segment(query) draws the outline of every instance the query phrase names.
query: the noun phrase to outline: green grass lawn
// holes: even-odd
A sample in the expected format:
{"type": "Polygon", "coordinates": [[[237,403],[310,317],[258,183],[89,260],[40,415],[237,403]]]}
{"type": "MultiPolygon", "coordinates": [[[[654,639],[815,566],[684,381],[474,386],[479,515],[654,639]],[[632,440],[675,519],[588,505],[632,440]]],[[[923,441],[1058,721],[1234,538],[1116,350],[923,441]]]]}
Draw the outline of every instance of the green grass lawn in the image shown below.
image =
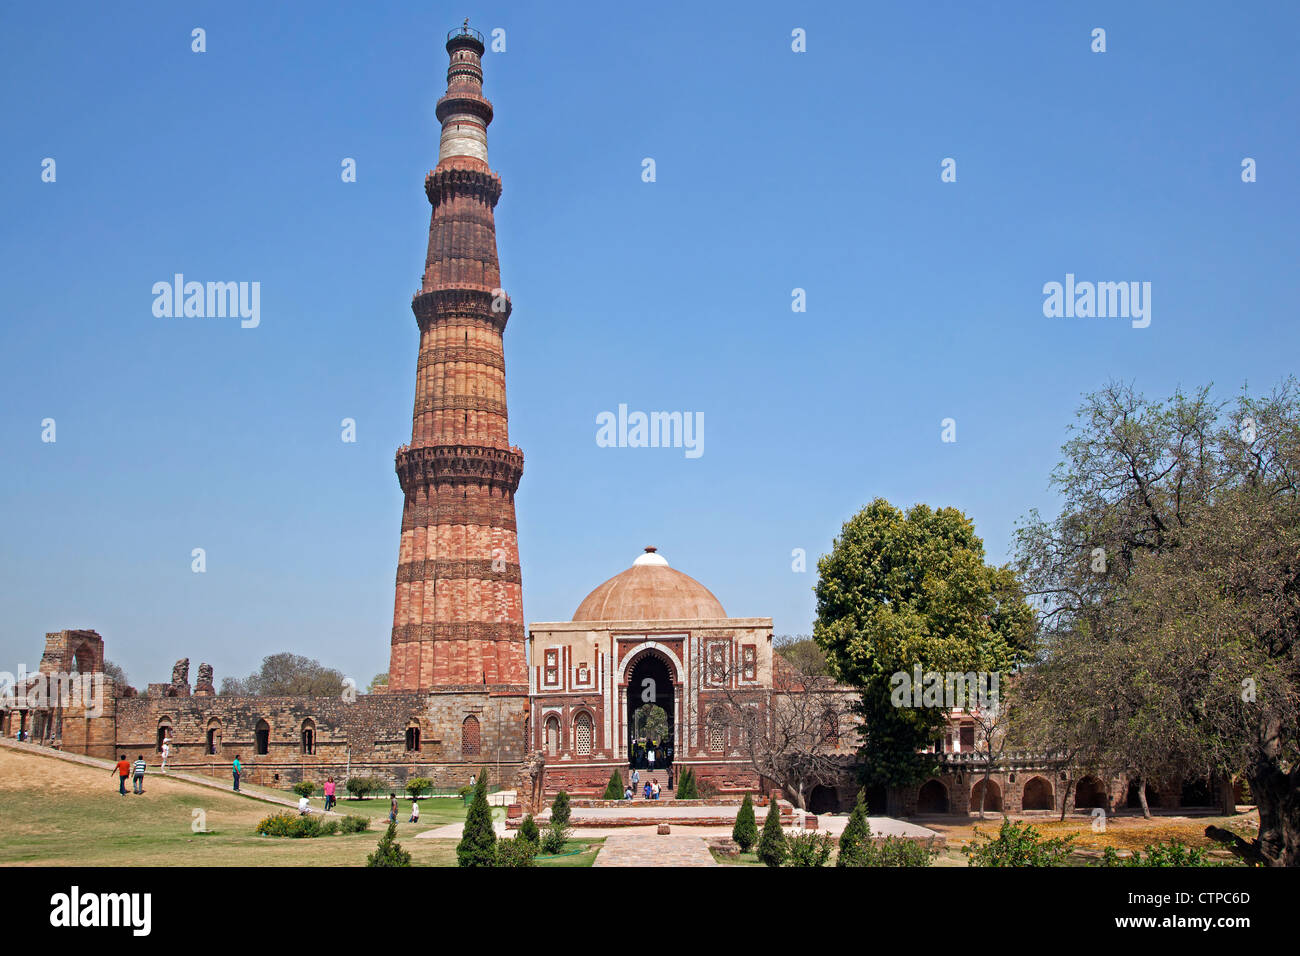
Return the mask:
{"type": "MultiPolygon", "coordinates": [[[[373,818],[370,832],[305,839],[257,837],[255,827],[264,816],[293,810],[154,774],[146,776],[144,795],[119,796],[115,774],[46,757],[0,750],[0,865],[168,866],[361,866],[382,835],[388,811],[388,797],[361,801],[340,800],[338,811],[373,818]],[[200,822],[210,833],[194,832],[200,822]]],[[[408,825],[410,800],[399,800],[398,842],[412,855],[413,865],[454,866],[457,839],[415,839],[416,834],[448,823],[463,822],[466,808],[458,798],[421,799],[421,823],[408,825]]],[[[538,861],[543,866],[589,866],[597,850],[592,848],[576,856],[538,861]]],[[[571,846],[591,844],[598,841],[574,841],[571,846]]],[[[493,808],[494,814],[504,816],[505,808],[493,808]]]]}

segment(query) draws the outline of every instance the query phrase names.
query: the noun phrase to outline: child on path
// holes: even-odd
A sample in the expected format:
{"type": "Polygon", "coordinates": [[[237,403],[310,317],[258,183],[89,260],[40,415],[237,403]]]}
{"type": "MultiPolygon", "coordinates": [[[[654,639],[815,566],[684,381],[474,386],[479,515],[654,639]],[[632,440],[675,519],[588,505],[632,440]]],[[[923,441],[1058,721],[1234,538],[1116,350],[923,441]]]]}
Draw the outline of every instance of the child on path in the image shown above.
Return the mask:
{"type": "Polygon", "coordinates": [[[414,823],[419,823],[419,810],[418,803],[413,800],[412,803],[412,810],[410,820],[407,822],[414,823]]]}

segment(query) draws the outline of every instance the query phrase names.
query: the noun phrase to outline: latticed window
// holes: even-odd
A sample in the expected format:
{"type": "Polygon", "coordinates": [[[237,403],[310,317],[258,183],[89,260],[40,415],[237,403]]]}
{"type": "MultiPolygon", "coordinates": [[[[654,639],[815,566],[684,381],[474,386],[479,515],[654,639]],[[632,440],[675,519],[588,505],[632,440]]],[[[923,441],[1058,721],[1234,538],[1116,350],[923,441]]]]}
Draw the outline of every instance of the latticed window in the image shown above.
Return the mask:
{"type": "Polygon", "coordinates": [[[466,717],[462,725],[462,756],[477,756],[480,752],[480,725],[478,720],[475,716],[471,715],[466,717]]]}
{"type": "Polygon", "coordinates": [[[549,685],[558,684],[558,653],[554,650],[547,650],[545,654],[545,659],[544,682],[549,685]]]}
{"type": "Polygon", "coordinates": [[[560,727],[558,718],[553,714],[546,719],[545,726],[545,732],[546,750],[548,755],[554,756],[559,753],[560,733],[560,727]]]}
{"type": "Polygon", "coordinates": [[[839,719],[837,714],[833,711],[827,710],[823,716],[822,721],[824,740],[832,747],[838,747],[839,743],[839,719]]]}
{"type": "Polygon", "coordinates": [[[575,752],[579,755],[589,755],[592,750],[593,731],[591,715],[583,712],[577,715],[574,721],[575,752]]]}
{"type": "Polygon", "coordinates": [[[726,747],[726,728],[724,719],[720,711],[714,711],[710,716],[708,727],[708,750],[713,751],[724,751],[726,747]]]}
{"type": "Polygon", "coordinates": [[[756,679],[756,648],[750,644],[742,648],[742,658],[743,676],[745,680],[751,681],[756,679]]]}

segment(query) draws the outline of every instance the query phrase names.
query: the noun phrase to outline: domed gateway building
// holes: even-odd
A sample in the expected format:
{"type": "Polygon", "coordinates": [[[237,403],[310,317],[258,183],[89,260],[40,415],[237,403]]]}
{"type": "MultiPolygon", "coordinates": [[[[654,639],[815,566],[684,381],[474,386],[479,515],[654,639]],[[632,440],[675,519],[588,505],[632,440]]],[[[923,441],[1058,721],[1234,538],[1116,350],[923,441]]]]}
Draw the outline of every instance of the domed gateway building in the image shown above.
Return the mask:
{"type": "Polygon", "coordinates": [[[529,625],[529,749],[544,754],[546,790],[603,791],[614,767],[677,772],[690,765],[697,779],[723,791],[758,790],[760,782],[748,754],[743,752],[737,720],[727,718],[737,704],[763,708],[772,683],[772,619],[752,617],[730,618],[715,595],[699,581],[671,567],[655,547],[647,547],[629,568],[599,585],[582,601],[571,620],[529,625]]]}

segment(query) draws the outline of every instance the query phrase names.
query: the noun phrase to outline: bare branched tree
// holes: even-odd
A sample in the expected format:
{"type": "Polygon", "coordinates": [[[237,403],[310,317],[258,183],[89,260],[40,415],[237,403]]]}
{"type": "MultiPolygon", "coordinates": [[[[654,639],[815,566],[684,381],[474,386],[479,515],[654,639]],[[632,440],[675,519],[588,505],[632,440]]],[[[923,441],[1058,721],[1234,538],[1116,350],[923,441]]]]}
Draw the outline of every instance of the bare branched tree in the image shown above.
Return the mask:
{"type": "Polygon", "coordinates": [[[773,685],[771,691],[746,689],[732,678],[734,671],[727,669],[717,672],[725,677],[721,700],[709,713],[709,720],[718,722],[731,746],[737,746],[756,772],[788,792],[796,806],[805,810],[808,796],[816,785],[829,783],[842,775],[845,766],[844,735],[849,733],[856,693],[823,674],[804,674],[778,655],[773,661],[773,685]]]}

